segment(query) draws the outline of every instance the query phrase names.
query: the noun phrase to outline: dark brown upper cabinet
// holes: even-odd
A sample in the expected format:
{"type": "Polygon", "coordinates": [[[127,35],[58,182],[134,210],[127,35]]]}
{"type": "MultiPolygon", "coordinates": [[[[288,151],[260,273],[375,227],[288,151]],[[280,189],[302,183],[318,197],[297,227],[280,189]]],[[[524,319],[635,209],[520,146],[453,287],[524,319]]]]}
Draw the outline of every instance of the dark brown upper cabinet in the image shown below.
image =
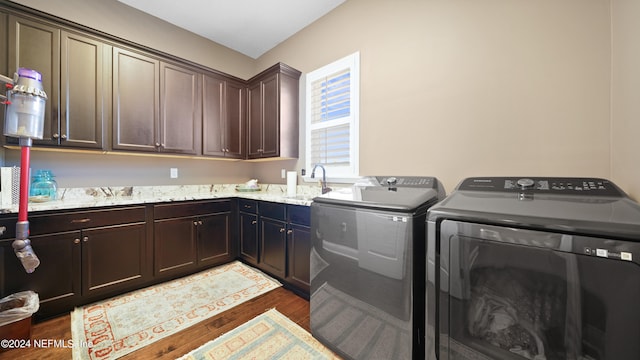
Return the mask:
{"type": "Polygon", "coordinates": [[[245,155],[245,125],[246,87],[244,83],[230,79],[220,75],[204,75],[203,90],[203,155],[243,159],[245,155]]]}
{"type": "Polygon", "coordinates": [[[299,84],[300,72],[282,63],[278,63],[249,80],[248,91],[248,146],[247,159],[255,159],[276,157],[293,158],[298,158],[299,116],[298,112],[299,84]]]}
{"type": "Polygon", "coordinates": [[[65,30],[46,22],[42,22],[11,15],[9,19],[9,72],[13,73],[20,67],[32,68],[43,75],[43,88],[48,97],[46,104],[45,122],[42,140],[34,140],[34,145],[58,145],[68,147],[95,148],[102,149],[104,145],[104,130],[109,89],[105,87],[109,82],[105,80],[110,64],[110,47],[96,38],[89,35],[65,30]]]}
{"type": "Polygon", "coordinates": [[[60,134],[58,138],[55,133],[53,138],[58,140],[60,144],[68,147],[104,148],[104,132],[109,106],[111,85],[109,80],[111,63],[111,46],[105,44],[97,39],[72,32],[62,31],[61,36],[61,89],[60,118],[60,134]]]}
{"type": "Polygon", "coordinates": [[[114,48],[113,55],[113,149],[190,154],[197,155],[201,150],[201,80],[201,75],[194,70],[175,64],[163,62],[153,57],[133,51],[118,48],[114,48]]]}
{"type": "MultiPolygon", "coordinates": [[[[34,141],[34,145],[125,151],[179,154],[239,159],[298,158],[299,134],[298,95],[300,72],[280,62],[246,81],[188,61],[16,4],[8,2],[0,4],[0,29],[7,29],[6,36],[0,36],[0,71],[10,75],[20,67],[35,69],[43,74],[43,87],[48,96],[46,107],[43,139],[34,141]]],[[[17,144],[17,138],[6,138],[7,143],[17,144]]]]}

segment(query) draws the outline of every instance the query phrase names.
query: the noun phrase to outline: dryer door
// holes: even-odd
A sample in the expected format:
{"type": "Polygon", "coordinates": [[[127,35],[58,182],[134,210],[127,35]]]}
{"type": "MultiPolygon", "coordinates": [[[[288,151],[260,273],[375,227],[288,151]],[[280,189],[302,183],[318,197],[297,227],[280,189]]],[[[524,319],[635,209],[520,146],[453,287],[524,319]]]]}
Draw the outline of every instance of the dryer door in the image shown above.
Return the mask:
{"type": "Polygon", "coordinates": [[[638,243],[486,225],[446,220],[441,223],[439,303],[439,359],[621,359],[640,359],[640,265],[640,247],[638,243]]]}

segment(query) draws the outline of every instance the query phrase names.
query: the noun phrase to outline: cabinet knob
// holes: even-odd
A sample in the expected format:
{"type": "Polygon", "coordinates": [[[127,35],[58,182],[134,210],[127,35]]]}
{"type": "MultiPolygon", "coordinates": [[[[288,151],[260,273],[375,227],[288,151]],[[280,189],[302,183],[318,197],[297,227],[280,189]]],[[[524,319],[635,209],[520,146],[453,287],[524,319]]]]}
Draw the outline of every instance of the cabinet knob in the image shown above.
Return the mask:
{"type": "Polygon", "coordinates": [[[287,234],[291,235],[293,232],[293,230],[289,229],[287,232],[287,234]]]}
{"type": "Polygon", "coordinates": [[[157,143],[156,141],[155,146],[156,147],[160,147],[160,143],[157,143]]]}
{"type": "Polygon", "coordinates": [[[62,136],[61,134],[61,139],[66,140],[67,137],[64,133],[62,136]]]}
{"type": "Polygon", "coordinates": [[[193,225],[197,226],[198,224],[199,226],[198,222],[199,221],[193,221],[193,225]]]}
{"type": "Polygon", "coordinates": [[[83,241],[86,242],[88,242],[89,239],[88,236],[84,236],[86,237],[83,237],[83,241]]]}
{"type": "Polygon", "coordinates": [[[8,229],[4,226],[0,226],[0,236],[4,234],[4,232],[8,229]]]}
{"type": "Polygon", "coordinates": [[[79,238],[75,238],[77,239],[74,239],[74,244],[79,244],[80,243],[80,239],[79,238]]]}
{"type": "Polygon", "coordinates": [[[60,135],[56,133],[55,132],[52,136],[52,138],[56,139],[60,137],[60,135]]]}
{"type": "Polygon", "coordinates": [[[198,225],[203,225],[203,221],[201,220],[199,220],[198,223],[198,225]]]}
{"type": "Polygon", "coordinates": [[[257,222],[258,221],[254,220],[250,223],[253,225],[257,224],[257,222]]]}
{"type": "Polygon", "coordinates": [[[281,228],[280,230],[280,234],[281,233],[285,232],[285,228],[281,228]]]}

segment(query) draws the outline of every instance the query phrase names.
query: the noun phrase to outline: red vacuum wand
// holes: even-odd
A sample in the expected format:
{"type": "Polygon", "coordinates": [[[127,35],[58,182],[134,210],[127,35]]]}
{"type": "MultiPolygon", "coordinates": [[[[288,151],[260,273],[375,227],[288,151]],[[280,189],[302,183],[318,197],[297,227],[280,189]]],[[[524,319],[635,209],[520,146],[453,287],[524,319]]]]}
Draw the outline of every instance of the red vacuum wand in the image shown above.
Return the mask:
{"type": "Polygon", "coordinates": [[[30,69],[20,68],[13,79],[2,76],[0,80],[14,86],[7,86],[5,101],[6,109],[4,135],[18,138],[21,149],[20,187],[19,209],[18,220],[16,226],[16,238],[12,244],[15,253],[27,272],[32,273],[41,263],[31,246],[29,238],[28,205],[30,157],[30,148],[33,139],[43,139],[45,103],[47,96],[42,87],[42,75],[38,72],[30,69]]]}

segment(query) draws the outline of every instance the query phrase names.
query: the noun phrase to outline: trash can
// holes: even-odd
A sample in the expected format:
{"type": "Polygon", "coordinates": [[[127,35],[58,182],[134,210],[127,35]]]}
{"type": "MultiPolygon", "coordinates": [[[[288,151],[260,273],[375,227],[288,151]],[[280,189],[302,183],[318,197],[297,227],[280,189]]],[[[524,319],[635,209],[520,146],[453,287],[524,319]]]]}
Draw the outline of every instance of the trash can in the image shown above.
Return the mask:
{"type": "MultiPolygon", "coordinates": [[[[0,299],[0,339],[5,340],[13,339],[16,340],[28,340],[31,336],[31,324],[32,316],[39,308],[39,299],[38,294],[32,291],[23,291],[8,296],[4,298],[0,299]]],[[[7,349],[0,348],[0,352],[7,349]]]]}

